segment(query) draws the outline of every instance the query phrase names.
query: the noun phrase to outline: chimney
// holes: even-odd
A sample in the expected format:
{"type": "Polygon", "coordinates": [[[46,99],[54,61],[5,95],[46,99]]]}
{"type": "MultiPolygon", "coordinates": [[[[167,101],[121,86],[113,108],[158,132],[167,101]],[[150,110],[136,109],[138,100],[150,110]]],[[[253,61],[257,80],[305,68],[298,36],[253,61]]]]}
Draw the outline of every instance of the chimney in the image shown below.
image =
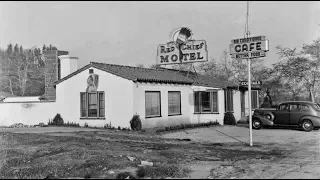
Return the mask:
{"type": "Polygon", "coordinates": [[[67,55],[69,54],[68,51],[52,50],[50,50],[44,54],[46,70],[45,68],[45,93],[41,98],[45,99],[46,100],[55,100],[56,98],[56,90],[53,83],[58,80],[61,79],[61,67],[60,58],[57,57],[63,55],[67,55]]]}
{"type": "Polygon", "coordinates": [[[68,55],[62,55],[57,57],[60,59],[61,69],[61,77],[60,77],[61,79],[76,71],[78,69],[77,65],[78,57],[72,57],[68,55]]]}

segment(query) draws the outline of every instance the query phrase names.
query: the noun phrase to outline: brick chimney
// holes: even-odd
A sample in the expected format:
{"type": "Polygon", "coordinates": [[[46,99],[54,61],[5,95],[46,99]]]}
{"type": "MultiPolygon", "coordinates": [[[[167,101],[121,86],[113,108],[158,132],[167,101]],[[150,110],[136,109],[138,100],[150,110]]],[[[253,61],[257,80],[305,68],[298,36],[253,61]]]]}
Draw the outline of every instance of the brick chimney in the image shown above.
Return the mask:
{"type": "Polygon", "coordinates": [[[46,68],[45,73],[45,94],[40,98],[47,100],[55,100],[56,98],[56,90],[53,83],[58,80],[61,79],[61,61],[59,57],[59,56],[64,55],[68,55],[69,53],[68,51],[52,50],[50,50],[44,54],[45,60],[45,64],[46,68]]]}

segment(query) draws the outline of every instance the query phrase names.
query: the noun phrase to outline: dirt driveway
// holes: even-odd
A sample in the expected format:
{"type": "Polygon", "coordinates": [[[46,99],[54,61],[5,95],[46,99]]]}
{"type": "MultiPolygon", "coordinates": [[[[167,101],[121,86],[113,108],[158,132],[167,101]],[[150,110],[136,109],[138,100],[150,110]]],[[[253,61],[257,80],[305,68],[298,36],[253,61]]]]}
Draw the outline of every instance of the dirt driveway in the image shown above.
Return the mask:
{"type": "MultiPolygon", "coordinates": [[[[247,161],[238,161],[228,168],[230,173],[236,167],[249,170],[239,176],[239,174],[233,178],[259,178],[266,179],[299,178],[297,179],[313,178],[320,179],[320,130],[315,130],[311,132],[305,132],[298,129],[278,127],[276,128],[272,128],[256,130],[253,130],[253,147],[245,147],[254,149],[257,148],[276,149],[280,149],[284,150],[285,159],[272,159],[257,161],[249,165],[247,161]]],[[[249,129],[248,125],[241,125],[239,126],[226,126],[195,129],[170,133],[163,135],[164,138],[177,138],[184,139],[188,138],[193,141],[207,143],[238,144],[249,144],[249,129]]],[[[204,175],[207,176],[213,175],[215,170],[217,175],[221,169],[214,168],[216,164],[221,162],[216,162],[212,164],[205,162],[194,164],[195,169],[202,169],[202,175],[197,173],[193,174],[195,178],[204,178],[204,175]]]]}

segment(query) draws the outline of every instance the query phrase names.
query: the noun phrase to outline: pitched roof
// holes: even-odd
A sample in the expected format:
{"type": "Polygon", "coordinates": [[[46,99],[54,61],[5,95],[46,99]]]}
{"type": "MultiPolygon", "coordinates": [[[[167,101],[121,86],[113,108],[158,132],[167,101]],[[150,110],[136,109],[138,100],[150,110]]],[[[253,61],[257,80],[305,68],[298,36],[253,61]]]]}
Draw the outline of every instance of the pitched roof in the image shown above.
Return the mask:
{"type": "Polygon", "coordinates": [[[213,77],[197,74],[193,72],[181,71],[172,69],[162,68],[156,69],[144,68],[128,66],[121,65],[109,64],[94,62],[89,62],[91,63],[78,70],[59,80],[54,83],[58,84],[87,69],[93,67],[118,76],[136,82],[145,82],[168,83],[185,84],[196,85],[200,85],[219,88],[224,88],[228,86],[235,85],[230,82],[221,81],[211,78],[213,77]]]}

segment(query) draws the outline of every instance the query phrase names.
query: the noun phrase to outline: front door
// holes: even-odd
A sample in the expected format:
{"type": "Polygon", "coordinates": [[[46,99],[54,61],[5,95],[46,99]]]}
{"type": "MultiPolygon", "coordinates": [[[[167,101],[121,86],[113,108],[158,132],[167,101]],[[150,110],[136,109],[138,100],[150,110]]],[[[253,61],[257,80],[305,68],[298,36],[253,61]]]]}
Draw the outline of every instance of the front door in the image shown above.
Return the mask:
{"type": "Polygon", "coordinates": [[[275,117],[274,124],[284,125],[288,125],[289,123],[289,117],[290,119],[289,112],[289,104],[283,104],[278,107],[280,108],[276,110],[278,111],[275,111],[274,115],[275,117]]]}
{"type": "Polygon", "coordinates": [[[300,118],[305,112],[302,111],[302,108],[300,104],[291,104],[290,107],[290,125],[297,125],[299,124],[299,120],[300,118]]]}

